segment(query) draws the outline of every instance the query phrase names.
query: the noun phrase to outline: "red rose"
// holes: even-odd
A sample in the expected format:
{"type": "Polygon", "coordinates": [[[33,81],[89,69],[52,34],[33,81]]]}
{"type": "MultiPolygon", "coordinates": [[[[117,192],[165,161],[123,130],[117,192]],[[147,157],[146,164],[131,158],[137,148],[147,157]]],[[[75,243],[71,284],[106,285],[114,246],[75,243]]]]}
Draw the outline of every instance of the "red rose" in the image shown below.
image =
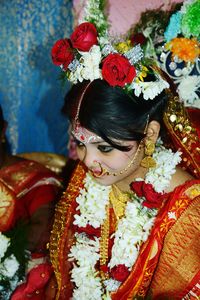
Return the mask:
{"type": "Polygon", "coordinates": [[[133,45],[138,44],[142,45],[145,44],[146,40],[146,37],[141,33],[135,33],[137,34],[133,34],[130,38],[131,42],[133,45]]]}
{"type": "Polygon", "coordinates": [[[147,207],[150,208],[159,208],[162,204],[162,199],[163,195],[162,194],[155,191],[152,185],[153,184],[146,183],[143,181],[135,181],[137,182],[132,182],[130,186],[132,191],[134,191],[138,197],[143,197],[147,200],[143,201],[142,205],[147,207]]]}
{"type": "Polygon", "coordinates": [[[126,280],[130,273],[130,272],[126,266],[122,264],[120,264],[111,269],[111,274],[114,279],[122,282],[126,280]]]}
{"type": "Polygon", "coordinates": [[[134,67],[130,63],[127,59],[119,54],[109,54],[103,61],[102,72],[103,78],[112,86],[118,86],[122,87],[127,83],[131,83],[136,75],[136,71],[134,67]]]}
{"type": "Polygon", "coordinates": [[[143,206],[145,206],[149,208],[159,208],[161,206],[162,202],[161,200],[162,194],[155,191],[152,185],[153,184],[148,184],[144,183],[143,188],[144,197],[146,198],[146,201],[142,202],[143,206]]]}
{"type": "Polygon", "coordinates": [[[77,27],[76,28],[72,34],[71,33],[70,39],[73,46],[75,48],[81,51],[89,51],[90,49],[93,45],[97,45],[97,32],[96,28],[92,23],[88,22],[84,22],[77,27]]]}
{"type": "Polygon", "coordinates": [[[134,191],[138,197],[142,197],[143,195],[143,189],[142,189],[144,181],[134,181],[136,182],[132,182],[130,186],[132,191],[134,191]]]}
{"type": "Polygon", "coordinates": [[[109,271],[109,269],[107,265],[101,265],[100,267],[101,271],[105,272],[103,273],[108,273],[109,271]]]}
{"type": "Polygon", "coordinates": [[[60,39],[62,40],[58,40],[54,45],[51,52],[52,58],[53,63],[58,66],[63,65],[64,70],[66,70],[71,61],[73,60],[74,56],[73,50],[72,47],[71,47],[68,39],[60,39]]]}

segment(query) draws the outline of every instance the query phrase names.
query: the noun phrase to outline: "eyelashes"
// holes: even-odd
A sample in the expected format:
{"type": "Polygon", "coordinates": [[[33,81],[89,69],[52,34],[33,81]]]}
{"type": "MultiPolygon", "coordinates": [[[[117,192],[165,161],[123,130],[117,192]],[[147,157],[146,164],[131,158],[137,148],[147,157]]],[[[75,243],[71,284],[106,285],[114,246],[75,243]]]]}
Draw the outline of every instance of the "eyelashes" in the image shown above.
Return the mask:
{"type": "Polygon", "coordinates": [[[113,151],[114,148],[111,146],[104,145],[100,145],[96,148],[101,152],[104,153],[108,153],[112,151],[113,151]]]}
{"type": "MultiPolygon", "coordinates": [[[[112,146],[104,145],[98,145],[97,148],[100,152],[104,153],[108,153],[112,151],[114,148],[112,146]]],[[[82,148],[85,147],[85,144],[80,141],[76,139],[74,139],[74,141],[75,143],[78,148],[82,148]]]]}
{"type": "MultiPolygon", "coordinates": [[[[116,148],[108,144],[102,144],[104,143],[100,144],[96,143],[93,144],[94,143],[90,144],[96,147],[96,148],[99,152],[107,154],[111,152],[116,149],[116,148]]],[[[89,147],[86,144],[79,140],[74,137],[73,136],[74,140],[75,144],[76,144],[77,148],[81,149],[89,147]]],[[[133,145],[127,145],[127,151],[131,151],[129,150],[133,149],[133,145]]]]}

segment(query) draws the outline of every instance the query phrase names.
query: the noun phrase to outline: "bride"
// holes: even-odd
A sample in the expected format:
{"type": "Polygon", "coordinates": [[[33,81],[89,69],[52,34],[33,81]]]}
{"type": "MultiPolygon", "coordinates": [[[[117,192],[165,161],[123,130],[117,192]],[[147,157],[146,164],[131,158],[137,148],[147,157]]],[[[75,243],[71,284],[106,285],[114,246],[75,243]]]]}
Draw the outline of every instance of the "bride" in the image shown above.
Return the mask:
{"type": "MultiPolygon", "coordinates": [[[[83,22],[75,29],[70,38],[57,41],[52,50],[52,58],[54,63],[61,66],[66,77],[73,85],[65,100],[64,110],[71,123],[71,133],[75,141],[79,160],[69,182],[67,189],[56,208],[55,219],[50,242],[50,254],[55,276],[51,281],[48,299],[69,299],[88,300],[107,299],[118,300],[146,298],[159,299],[191,299],[199,296],[199,228],[198,215],[200,211],[199,201],[200,189],[199,180],[194,178],[180,167],[182,161],[188,165],[194,156],[194,143],[198,144],[193,129],[177,107],[181,105],[178,99],[171,92],[165,76],[151,63],[142,60],[142,52],[139,46],[132,47],[128,41],[113,46],[102,32],[102,23],[83,22]],[[177,141],[181,133],[182,149],[172,152],[168,137],[174,127],[173,133],[177,141]],[[181,126],[182,130],[176,131],[181,126]]],[[[194,174],[200,172],[196,168],[194,174]]]]}

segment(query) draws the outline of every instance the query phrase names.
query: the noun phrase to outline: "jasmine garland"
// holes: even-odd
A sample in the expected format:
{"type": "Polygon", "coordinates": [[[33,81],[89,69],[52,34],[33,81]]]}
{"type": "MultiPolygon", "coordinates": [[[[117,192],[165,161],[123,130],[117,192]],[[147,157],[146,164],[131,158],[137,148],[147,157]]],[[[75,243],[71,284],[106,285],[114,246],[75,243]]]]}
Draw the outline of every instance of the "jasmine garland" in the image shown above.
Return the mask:
{"type": "MultiPolygon", "coordinates": [[[[142,203],[146,200],[144,196],[138,197],[135,193],[131,193],[130,199],[127,203],[124,216],[119,220],[116,231],[113,235],[114,241],[112,249],[111,258],[107,266],[110,271],[117,267],[121,266],[130,272],[138,257],[141,245],[146,241],[154,224],[155,219],[158,209],[144,207],[142,203]]],[[[105,280],[101,278],[99,273],[96,269],[96,265],[100,259],[100,249],[101,237],[94,236],[92,239],[85,233],[77,233],[75,235],[76,243],[72,246],[68,257],[74,264],[71,275],[71,280],[75,283],[76,287],[73,293],[73,299],[83,299],[87,300],[100,299],[110,299],[109,293],[118,289],[122,282],[112,277],[112,272],[110,272],[110,278],[105,280]]],[[[80,190],[80,193],[76,200],[77,204],[77,213],[74,218],[74,225],[81,227],[91,226],[98,229],[104,222],[106,215],[106,207],[109,202],[109,194],[111,191],[111,186],[107,187],[102,186],[96,183],[88,173],[84,182],[84,188],[80,190]]],[[[150,168],[144,179],[145,184],[151,184],[154,189],[157,193],[164,194],[169,184],[172,175],[175,171],[176,166],[181,160],[179,151],[175,153],[163,147],[161,141],[158,141],[154,155],[157,165],[155,168],[150,168]]],[[[136,181],[143,181],[139,177],[136,181]]]]}

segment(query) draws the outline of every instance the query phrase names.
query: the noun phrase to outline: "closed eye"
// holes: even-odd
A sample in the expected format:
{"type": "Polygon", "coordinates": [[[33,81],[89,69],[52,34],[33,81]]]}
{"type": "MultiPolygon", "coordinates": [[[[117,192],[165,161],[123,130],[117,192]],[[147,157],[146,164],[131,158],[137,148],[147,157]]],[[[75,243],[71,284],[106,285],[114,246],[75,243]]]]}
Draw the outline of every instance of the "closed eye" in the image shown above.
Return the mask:
{"type": "Polygon", "coordinates": [[[113,151],[114,148],[112,146],[104,145],[98,145],[97,149],[101,152],[104,153],[109,153],[109,152],[113,151]]]}

